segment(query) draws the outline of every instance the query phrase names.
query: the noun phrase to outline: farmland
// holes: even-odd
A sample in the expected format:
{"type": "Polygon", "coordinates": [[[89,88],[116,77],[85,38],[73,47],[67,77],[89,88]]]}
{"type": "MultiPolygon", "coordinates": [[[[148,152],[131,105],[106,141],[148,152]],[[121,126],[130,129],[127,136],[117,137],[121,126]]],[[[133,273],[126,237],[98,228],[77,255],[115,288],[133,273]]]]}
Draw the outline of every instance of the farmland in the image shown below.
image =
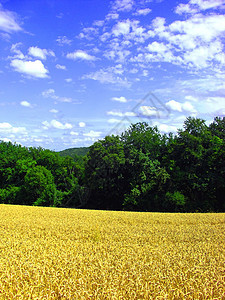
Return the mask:
{"type": "Polygon", "coordinates": [[[34,207],[10,205],[0,205],[0,299],[225,299],[225,213],[219,213],[197,214],[126,212],[83,210],[43,207],[34,207]]]}

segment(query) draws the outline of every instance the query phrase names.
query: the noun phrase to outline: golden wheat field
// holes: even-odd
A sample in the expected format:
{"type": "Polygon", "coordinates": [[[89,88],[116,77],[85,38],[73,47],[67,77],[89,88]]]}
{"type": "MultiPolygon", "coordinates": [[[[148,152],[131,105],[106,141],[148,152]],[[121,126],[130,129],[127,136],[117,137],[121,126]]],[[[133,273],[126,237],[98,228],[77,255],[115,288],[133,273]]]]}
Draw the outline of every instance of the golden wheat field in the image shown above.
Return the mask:
{"type": "Polygon", "coordinates": [[[170,299],[225,299],[225,214],[185,214],[149,213],[98,211],[52,208],[0,205],[0,299],[170,299]]]}

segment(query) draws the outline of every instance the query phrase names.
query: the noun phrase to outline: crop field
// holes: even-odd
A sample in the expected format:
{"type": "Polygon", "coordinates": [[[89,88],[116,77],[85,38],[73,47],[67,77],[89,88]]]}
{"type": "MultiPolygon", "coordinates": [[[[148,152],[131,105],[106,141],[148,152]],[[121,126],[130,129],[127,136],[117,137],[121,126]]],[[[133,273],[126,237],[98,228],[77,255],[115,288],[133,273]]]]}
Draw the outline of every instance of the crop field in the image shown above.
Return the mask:
{"type": "Polygon", "coordinates": [[[0,299],[120,299],[225,299],[225,214],[182,214],[123,212],[80,210],[70,209],[0,205],[0,299]]]}

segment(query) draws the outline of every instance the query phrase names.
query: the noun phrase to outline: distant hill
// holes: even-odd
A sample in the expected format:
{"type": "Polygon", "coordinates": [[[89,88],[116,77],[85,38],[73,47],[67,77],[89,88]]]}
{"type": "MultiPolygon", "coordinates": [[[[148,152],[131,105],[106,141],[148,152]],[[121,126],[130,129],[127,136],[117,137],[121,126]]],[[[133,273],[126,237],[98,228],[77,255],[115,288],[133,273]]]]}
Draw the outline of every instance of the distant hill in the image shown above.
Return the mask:
{"type": "Polygon", "coordinates": [[[71,156],[73,159],[76,155],[79,156],[84,156],[88,153],[89,149],[89,147],[81,147],[77,148],[71,148],[61,151],[59,151],[59,154],[62,156],[71,156]]]}

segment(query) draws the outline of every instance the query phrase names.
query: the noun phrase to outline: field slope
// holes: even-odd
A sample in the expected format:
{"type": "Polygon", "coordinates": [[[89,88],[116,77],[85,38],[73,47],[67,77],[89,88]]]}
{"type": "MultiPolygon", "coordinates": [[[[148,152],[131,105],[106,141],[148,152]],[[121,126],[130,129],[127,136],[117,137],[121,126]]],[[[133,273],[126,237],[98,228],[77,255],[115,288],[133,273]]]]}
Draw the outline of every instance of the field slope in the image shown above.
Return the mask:
{"type": "Polygon", "coordinates": [[[132,299],[225,299],[224,271],[225,267],[225,214],[174,214],[96,211],[35,207],[0,205],[0,299],[132,299]]]}

